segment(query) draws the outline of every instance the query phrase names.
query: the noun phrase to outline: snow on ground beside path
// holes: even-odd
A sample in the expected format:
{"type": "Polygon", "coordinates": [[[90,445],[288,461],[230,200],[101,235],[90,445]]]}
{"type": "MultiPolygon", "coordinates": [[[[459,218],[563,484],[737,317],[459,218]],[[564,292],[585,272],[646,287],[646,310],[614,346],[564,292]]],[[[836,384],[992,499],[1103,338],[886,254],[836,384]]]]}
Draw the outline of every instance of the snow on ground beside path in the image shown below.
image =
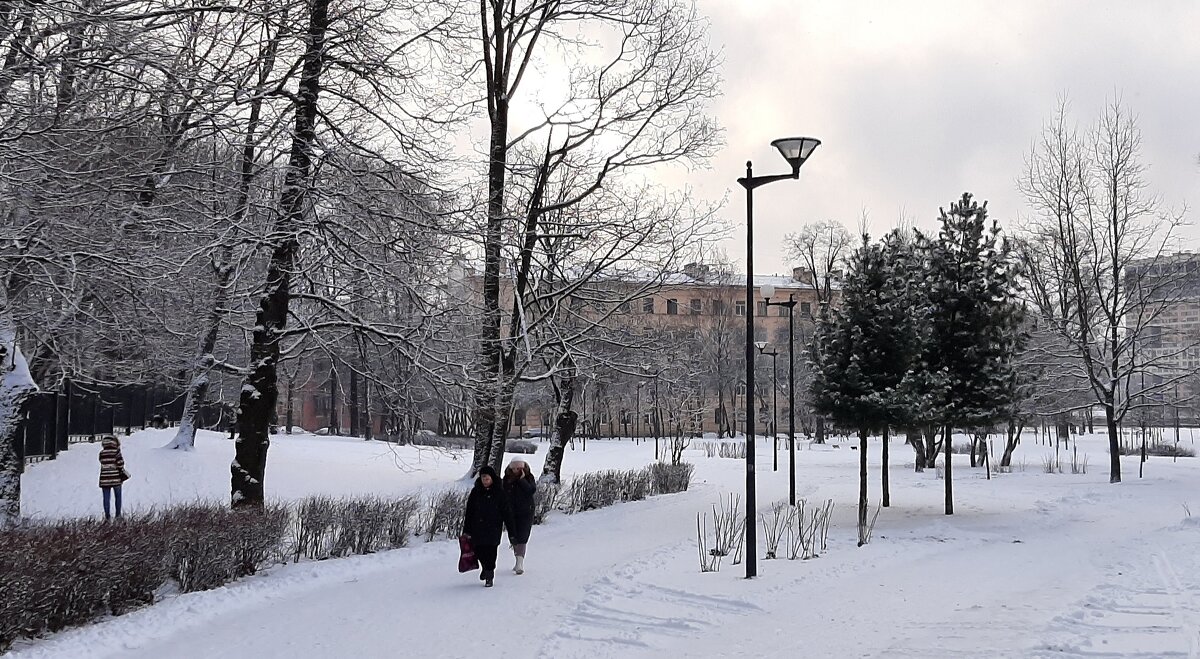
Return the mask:
{"type": "MultiPolygon", "coordinates": [[[[523,657],[568,658],[707,657],[1200,657],[1200,524],[1185,516],[1184,503],[1200,516],[1200,461],[1152,458],[1141,481],[1135,457],[1123,460],[1126,483],[1108,485],[1103,439],[1095,437],[1080,442],[1090,461],[1088,475],[1040,473],[1045,448],[1027,438],[1018,455],[1028,469],[986,480],[982,469],[969,469],[967,457],[955,455],[956,516],[942,515],[943,484],[932,471],[912,473],[912,452],[898,442],[892,444],[892,506],[881,513],[872,544],[854,547],[857,453],[847,448],[798,451],[799,492],[811,501],[832,497],[837,503],[828,552],[814,561],[760,561],[760,578],[746,582],[738,565],[714,574],[699,574],[695,546],[696,515],[744,484],[744,463],[688,452],[698,471],[691,491],[571,516],[558,515],[534,530],[525,576],[507,573],[511,559],[503,547],[496,589],[483,590],[473,574],[458,575],[454,543],[440,542],[370,556],[286,566],[214,591],[176,596],[152,607],[22,646],[11,657],[210,657],[230,654],[263,657],[523,657]]],[[[595,442],[567,457],[567,468],[581,471],[645,464],[653,451],[624,442],[595,442]]],[[[300,456],[324,452],[311,446],[290,457],[274,442],[267,488],[285,498],[289,481],[320,483],[323,474],[299,472],[300,456]]],[[[775,473],[765,441],[759,445],[759,499],[763,509],[787,494],[786,458],[775,473]]],[[[450,461],[422,472],[393,475],[414,488],[459,476],[464,465],[450,461]]],[[[878,441],[871,443],[871,499],[878,501],[878,441]]],[[[327,477],[341,482],[353,459],[345,457],[327,477]]],[[[312,438],[320,446],[343,450],[340,440],[312,438]]]]}
{"type": "MultiPolygon", "coordinates": [[[[471,456],[468,452],[399,445],[353,438],[296,434],[272,436],[269,452],[266,486],[268,498],[289,501],[315,494],[348,495],[374,494],[401,495],[424,489],[439,489],[453,485],[468,471],[471,456]]],[[[172,430],[142,430],[121,439],[125,464],[132,477],[123,487],[123,503],[127,512],[202,499],[226,501],[230,494],[229,470],[235,446],[228,436],[204,430],[198,433],[194,452],[163,449],[176,432],[172,430]]],[[[102,514],[98,484],[98,455],[100,443],[75,443],[55,460],[31,465],[23,479],[23,515],[42,519],[102,514]]],[[[577,469],[640,468],[653,460],[653,444],[641,444],[634,450],[631,442],[589,442],[587,463],[574,457],[584,455],[581,442],[564,460],[564,474],[570,476],[577,469]]],[[[540,474],[547,444],[541,442],[533,455],[509,454],[505,460],[524,459],[540,474]]]]}

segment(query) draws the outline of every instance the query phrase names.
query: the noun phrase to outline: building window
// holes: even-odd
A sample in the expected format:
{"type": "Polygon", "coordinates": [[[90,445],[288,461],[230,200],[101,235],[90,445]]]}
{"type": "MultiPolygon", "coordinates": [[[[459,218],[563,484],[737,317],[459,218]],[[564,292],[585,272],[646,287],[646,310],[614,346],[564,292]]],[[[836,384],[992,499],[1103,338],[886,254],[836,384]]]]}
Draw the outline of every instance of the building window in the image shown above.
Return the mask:
{"type": "Polygon", "coordinates": [[[673,298],[667,298],[667,309],[666,313],[669,315],[678,315],[678,303],[677,299],[673,298]]]}
{"type": "Polygon", "coordinates": [[[807,315],[811,314],[811,304],[807,302],[801,302],[800,307],[801,313],[807,315]]]}
{"type": "Polygon", "coordinates": [[[690,313],[693,315],[702,315],[703,311],[703,301],[700,299],[690,299],[690,313]]]}
{"type": "Polygon", "coordinates": [[[514,410],[512,424],[520,426],[524,426],[526,423],[526,417],[527,411],[523,408],[518,408],[514,410]]]}
{"type": "Polygon", "coordinates": [[[740,316],[746,316],[746,305],[745,301],[739,301],[741,300],[735,302],[735,315],[740,316]]]}
{"type": "Polygon", "coordinates": [[[628,314],[630,310],[630,304],[628,301],[624,301],[619,304],[618,309],[618,313],[628,314]]]}
{"type": "Polygon", "coordinates": [[[777,306],[777,316],[785,316],[789,315],[789,309],[784,306],[777,306]]]}
{"type": "Polygon", "coordinates": [[[757,315],[761,317],[762,316],[766,316],[768,311],[768,306],[767,301],[763,300],[757,301],[757,315]]]}
{"type": "Polygon", "coordinates": [[[648,297],[643,299],[643,313],[648,314],[655,314],[655,304],[653,298],[648,297]]]}
{"type": "Polygon", "coordinates": [[[723,300],[715,299],[711,301],[712,313],[719,316],[728,314],[728,308],[726,304],[723,300]]]}

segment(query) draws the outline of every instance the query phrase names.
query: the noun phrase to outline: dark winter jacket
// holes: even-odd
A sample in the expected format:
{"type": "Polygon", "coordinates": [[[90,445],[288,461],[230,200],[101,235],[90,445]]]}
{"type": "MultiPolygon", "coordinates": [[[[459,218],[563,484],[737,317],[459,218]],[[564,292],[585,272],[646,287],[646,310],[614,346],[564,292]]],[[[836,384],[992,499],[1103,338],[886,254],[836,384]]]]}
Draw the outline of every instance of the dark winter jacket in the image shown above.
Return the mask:
{"type": "Polygon", "coordinates": [[[503,483],[505,492],[512,511],[513,524],[507,528],[510,544],[524,544],[528,542],[533,524],[536,487],[536,483],[531,473],[526,472],[522,478],[513,478],[507,477],[503,483]]]}
{"type": "Polygon", "coordinates": [[[512,528],[512,514],[500,480],[492,468],[487,466],[480,470],[480,475],[487,474],[491,476],[493,484],[490,488],[484,488],[481,478],[477,478],[474,487],[469,495],[464,516],[463,533],[471,537],[472,544],[479,546],[498,546],[501,541],[502,532],[504,527],[512,528]]]}
{"type": "Polygon", "coordinates": [[[125,472],[124,461],[116,438],[109,437],[102,440],[102,449],[99,454],[100,469],[99,484],[101,488],[121,486],[124,480],[123,476],[125,472]]]}

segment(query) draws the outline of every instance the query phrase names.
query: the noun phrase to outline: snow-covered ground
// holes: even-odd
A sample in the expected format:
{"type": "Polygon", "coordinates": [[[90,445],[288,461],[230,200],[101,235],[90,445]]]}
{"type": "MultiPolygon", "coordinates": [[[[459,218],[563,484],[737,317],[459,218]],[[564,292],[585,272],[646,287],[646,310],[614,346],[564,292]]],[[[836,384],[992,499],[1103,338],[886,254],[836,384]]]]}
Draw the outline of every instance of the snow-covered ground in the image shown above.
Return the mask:
{"type": "MultiPolygon", "coordinates": [[[[727,565],[718,573],[700,574],[696,553],[696,515],[744,486],[744,462],[687,452],[698,471],[691,491],[571,516],[558,515],[534,530],[525,576],[500,573],[496,589],[482,589],[474,574],[457,574],[455,544],[440,542],[369,556],[285,566],[214,591],[171,597],[155,606],[18,647],[12,657],[360,657],[780,657],[1200,657],[1200,459],[1152,458],[1139,481],[1136,458],[1124,459],[1126,483],[1109,485],[1103,438],[1083,437],[1079,452],[1088,456],[1089,474],[1042,474],[1041,459],[1048,450],[1028,437],[1015,458],[1026,470],[985,479],[983,469],[969,469],[966,456],[955,456],[956,516],[942,515],[943,485],[933,470],[913,474],[911,450],[897,441],[891,445],[892,506],[881,513],[871,545],[855,548],[856,450],[806,447],[797,454],[798,492],[811,501],[833,498],[837,503],[828,552],[813,561],[760,561],[759,579],[743,580],[742,566],[727,565]]],[[[446,454],[347,439],[292,436],[272,442],[266,489],[284,500],[312,493],[399,493],[446,486],[461,477],[467,464],[446,454]]],[[[205,434],[192,455],[157,450],[169,436],[147,431],[124,442],[132,478],[125,499],[136,507],[201,497],[226,498],[231,443],[205,434]]],[[[46,517],[96,512],[95,446],[74,446],[56,462],[34,465],[25,476],[26,511],[46,517]]],[[[567,472],[642,466],[653,458],[653,445],[604,440],[567,454],[567,472]]],[[[766,441],[760,442],[758,465],[759,500],[764,508],[787,494],[786,458],[774,473],[766,441]]],[[[879,440],[871,444],[871,501],[879,500],[879,440]]],[[[544,445],[528,461],[537,469],[544,458],[544,445]]]]}

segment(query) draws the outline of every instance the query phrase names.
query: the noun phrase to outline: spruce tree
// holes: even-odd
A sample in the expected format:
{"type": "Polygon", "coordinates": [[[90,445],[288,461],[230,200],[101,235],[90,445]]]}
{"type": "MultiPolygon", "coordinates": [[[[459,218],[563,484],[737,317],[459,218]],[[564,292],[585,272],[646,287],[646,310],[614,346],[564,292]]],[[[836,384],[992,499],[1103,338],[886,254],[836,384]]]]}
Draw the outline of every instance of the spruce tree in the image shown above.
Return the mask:
{"type": "Polygon", "coordinates": [[[1018,272],[1012,249],[995,221],[988,223],[986,204],[974,203],[971,193],[964,193],[960,201],[952,204],[949,212],[941,209],[942,226],[937,240],[929,242],[925,257],[924,290],[929,303],[923,314],[926,319],[920,372],[914,373],[927,399],[930,418],[945,428],[944,451],[946,514],[953,514],[951,429],[990,425],[1003,416],[1010,403],[1013,360],[1020,334],[1021,308],[1017,302],[1018,272]]]}
{"type": "Polygon", "coordinates": [[[918,282],[923,267],[915,251],[914,237],[899,228],[887,234],[881,244],[884,275],[876,317],[877,344],[891,356],[882,366],[875,379],[877,386],[883,387],[882,394],[887,419],[882,430],[882,507],[890,507],[889,468],[889,436],[891,427],[911,427],[915,416],[904,385],[920,351],[920,317],[914,310],[921,298],[918,282]]]}
{"type": "Polygon", "coordinates": [[[851,258],[848,276],[843,286],[841,303],[837,311],[825,311],[814,344],[814,374],[810,386],[816,412],[830,416],[840,425],[856,428],[859,434],[860,468],[859,516],[860,546],[866,542],[867,496],[867,438],[873,429],[884,429],[898,418],[897,394],[907,372],[912,355],[911,331],[903,305],[904,279],[895,265],[887,262],[892,249],[887,239],[883,244],[872,244],[864,234],[861,245],[851,258]]]}

